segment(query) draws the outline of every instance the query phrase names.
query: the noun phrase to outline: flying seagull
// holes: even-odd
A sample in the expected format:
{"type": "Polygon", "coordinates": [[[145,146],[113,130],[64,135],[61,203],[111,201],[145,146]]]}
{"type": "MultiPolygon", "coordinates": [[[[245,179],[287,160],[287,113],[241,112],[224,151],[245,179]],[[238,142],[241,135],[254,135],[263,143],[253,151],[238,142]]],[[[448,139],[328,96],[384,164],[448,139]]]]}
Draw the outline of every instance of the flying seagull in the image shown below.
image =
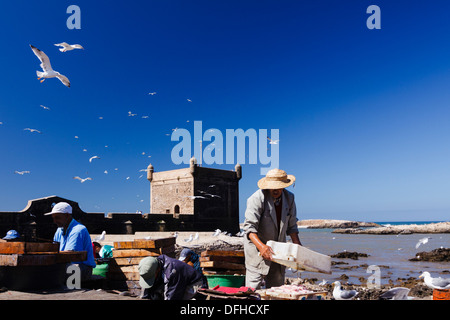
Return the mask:
{"type": "Polygon", "coordinates": [[[36,132],[41,134],[42,132],[36,129],[28,128],[23,129],[31,132],[36,132]]]}
{"type": "Polygon", "coordinates": [[[270,141],[269,144],[278,144],[279,140],[273,140],[268,137],[266,138],[270,141]]]}
{"type": "Polygon", "coordinates": [[[417,242],[417,243],[415,247],[416,247],[416,250],[420,245],[425,244],[426,244],[431,237],[425,237],[421,239],[417,242]]]}
{"type": "Polygon", "coordinates": [[[350,300],[354,298],[358,293],[356,290],[343,290],[341,289],[341,285],[339,281],[336,281],[332,284],[334,284],[333,297],[337,300],[350,300]]]}
{"type": "Polygon", "coordinates": [[[429,272],[424,272],[418,277],[420,278],[424,277],[424,281],[427,286],[433,289],[447,290],[450,289],[450,278],[446,278],[446,279],[440,277],[434,278],[432,278],[429,272]]]}
{"type": "Polygon", "coordinates": [[[39,81],[42,77],[41,84],[45,79],[49,78],[53,78],[55,77],[59,79],[62,83],[68,87],[70,87],[70,83],[69,79],[65,76],[56,71],[53,70],[51,66],[50,61],[47,55],[42,51],[35,47],[31,45],[30,46],[31,48],[34,53],[39,59],[41,62],[40,66],[43,70],[43,72],[39,71],[36,71],[37,76],[39,81]]]}
{"type": "Polygon", "coordinates": [[[46,110],[50,110],[50,108],[43,105],[41,105],[39,106],[46,110]]]}
{"type": "Polygon", "coordinates": [[[80,182],[83,183],[88,180],[92,180],[93,179],[89,177],[85,178],[84,179],[79,177],[80,176],[76,176],[72,178],[75,179],[82,181],[80,182]]]}
{"type": "Polygon", "coordinates": [[[62,52],[70,51],[76,49],[84,49],[81,45],[77,44],[71,45],[65,42],[55,44],[55,46],[57,46],[62,47],[58,49],[62,52]]]}
{"type": "Polygon", "coordinates": [[[90,158],[89,161],[90,162],[92,162],[93,159],[100,159],[100,157],[96,156],[94,156],[90,158]]]}
{"type": "Polygon", "coordinates": [[[152,92],[147,94],[151,95],[155,95],[157,93],[155,92],[152,92]]]}
{"type": "Polygon", "coordinates": [[[30,173],[30,171],[14,171],[15,174],[18,174],[23,175],[27,173],[30,173]]]}

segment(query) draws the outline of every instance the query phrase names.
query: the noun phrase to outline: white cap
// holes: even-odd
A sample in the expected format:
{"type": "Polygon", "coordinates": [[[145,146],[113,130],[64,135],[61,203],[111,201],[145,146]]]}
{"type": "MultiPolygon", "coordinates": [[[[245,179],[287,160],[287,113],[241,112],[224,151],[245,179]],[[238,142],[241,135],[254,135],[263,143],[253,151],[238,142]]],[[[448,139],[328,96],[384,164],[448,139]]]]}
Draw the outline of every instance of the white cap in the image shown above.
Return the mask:
{"type": "Polygon", "coordinates": [[[72,214],[72,208],[68,203],[64,202],[59,202],[53,207],[51,212],[43,214],[46,215],[50,215],[54,213],[61,213],[72,214]]]}

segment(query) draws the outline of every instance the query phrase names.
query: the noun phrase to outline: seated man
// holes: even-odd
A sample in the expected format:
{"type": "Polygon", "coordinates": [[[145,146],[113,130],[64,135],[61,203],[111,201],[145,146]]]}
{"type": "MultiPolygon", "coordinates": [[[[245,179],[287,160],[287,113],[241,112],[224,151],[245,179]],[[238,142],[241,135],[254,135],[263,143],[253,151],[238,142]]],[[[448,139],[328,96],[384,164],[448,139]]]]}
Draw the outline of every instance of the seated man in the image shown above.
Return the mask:
{"type": "Polygon", "coordinates": [[[93,248],[90,235],[86,227],[75,220],[72,216],[72,208],[67,202],[60,202],[54,206],[51,212],[44,214],[47,215],[52,215],[53,221],[58,227],[53,239],[53,241],[60,243],[60,251],[87,251],[87,260],[73,263],[79,266],[81,273],[81,281],[85,281],[90,279],[92,274],[92,269],[96,267],[93,251],[93,248]]]}
{"type": "Polygon", "coordinates": [[[184,262],[174,259],[163,254],[157,257],[147,257],[141,260],[139,264],[139,268],[140,278],[139,283],[142,289],[141,298],[156,300],[191,300],[196,294],[198,288],[203,287],[202,274],[184,262]]]}

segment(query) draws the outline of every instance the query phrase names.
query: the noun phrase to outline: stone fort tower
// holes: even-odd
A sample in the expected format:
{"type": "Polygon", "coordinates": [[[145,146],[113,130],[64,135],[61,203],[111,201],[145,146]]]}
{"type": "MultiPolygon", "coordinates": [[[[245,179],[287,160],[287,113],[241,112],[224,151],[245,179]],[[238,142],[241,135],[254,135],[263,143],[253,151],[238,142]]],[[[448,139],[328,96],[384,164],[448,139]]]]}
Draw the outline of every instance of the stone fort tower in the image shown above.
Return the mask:
{"type": "Polygon", "coordinates": [[[198,166],[195,158],[191,158],[189,167],[181,169],[159,172],[155,172],[152,165],[148,165],[147,178],[151,183],[150,202],[150,214],[172,214],[174,219],[188,216],[192,218],[195,228],[199,231],[212,231],[218,228],[222,230],[234,233],[239,231],[239,181],[242,176],[242,169],[238,163],[235,167],[235,171],[222,170],[198,166]]]}

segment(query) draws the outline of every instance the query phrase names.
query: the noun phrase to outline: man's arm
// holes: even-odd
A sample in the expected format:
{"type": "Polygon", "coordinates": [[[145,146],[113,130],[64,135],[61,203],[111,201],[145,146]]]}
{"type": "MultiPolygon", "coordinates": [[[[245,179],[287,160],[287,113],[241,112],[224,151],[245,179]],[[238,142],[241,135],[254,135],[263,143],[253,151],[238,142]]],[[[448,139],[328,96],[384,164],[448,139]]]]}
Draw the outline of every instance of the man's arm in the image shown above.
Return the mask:
{"type": "Polygon", "coordinates": [[[248,238],[253,242],[263,258],[266,260],[272,260],[272,254],[274,254],[273,249],[265,244],[261,241],[256,233],[249,233],[248,238]]]}

